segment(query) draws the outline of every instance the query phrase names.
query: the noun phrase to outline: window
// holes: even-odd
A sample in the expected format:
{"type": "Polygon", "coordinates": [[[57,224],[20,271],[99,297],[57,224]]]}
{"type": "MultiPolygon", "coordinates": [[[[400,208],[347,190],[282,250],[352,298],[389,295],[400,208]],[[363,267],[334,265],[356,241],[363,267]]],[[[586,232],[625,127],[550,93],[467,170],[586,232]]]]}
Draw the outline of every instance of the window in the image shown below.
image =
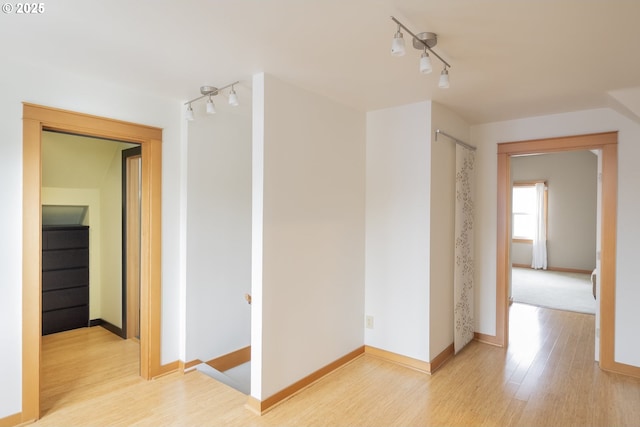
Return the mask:
{"type": "MultiPolygon", "coordinates": [[[[513,183],[512,202],[512,239],[515,241],[532,243],[536,230],[536,195],[535,184],[542,181],[534,181],[536,182],[517,183],[513,183]]],[[[545,190],[543,211],[546,223],[547,209],[547,194],[545,190]]]]}

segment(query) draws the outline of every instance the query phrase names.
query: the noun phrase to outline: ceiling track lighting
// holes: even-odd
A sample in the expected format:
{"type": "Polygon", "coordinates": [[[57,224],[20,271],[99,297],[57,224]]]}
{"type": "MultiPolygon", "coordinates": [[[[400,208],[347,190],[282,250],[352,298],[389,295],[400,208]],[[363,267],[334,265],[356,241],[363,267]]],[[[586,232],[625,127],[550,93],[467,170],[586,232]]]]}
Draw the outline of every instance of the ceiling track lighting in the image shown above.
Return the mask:
{"type": "Polygon", "coordinates": [[[394,56],[401,56],[405,55],[405,47],[403,35],[401,30],[406,31],[412,38],[412,44],[415,49],[422,51],[419,60],[419,69],[422,74],[427,74],[432,72],[431,53],[443,63],[444,67],[441,73],[438,86],[444,89],[449,87],[449,74],[448,69],[452,66],[432,49],[437,43],[437,34],[429,32],[424,32],[417,34],[414,33],[393,16],[390,17],[397,25],[397,30],[392,41],[391,54],[394,56]]]}
{"type": "Polygon", "coordinates": [[[240,82],[236,81],[232,83],[220,88],[212,86],[204,86],[200,87],[201,96],[200,96],[184,103],[187,107],[185,115],[186,120],[190,121],[194,121],[194,112],[191,105],[194,102],[204,98],[208,98],[206,102],[206,114],[216,114],[216,108],[212,98],[213,97],[220,94],[222,90],[231,88],[228,99],[228,103],[233,106],[238,106],[239,104],[237,95],[235,91],[234,86],[240,82]]]}

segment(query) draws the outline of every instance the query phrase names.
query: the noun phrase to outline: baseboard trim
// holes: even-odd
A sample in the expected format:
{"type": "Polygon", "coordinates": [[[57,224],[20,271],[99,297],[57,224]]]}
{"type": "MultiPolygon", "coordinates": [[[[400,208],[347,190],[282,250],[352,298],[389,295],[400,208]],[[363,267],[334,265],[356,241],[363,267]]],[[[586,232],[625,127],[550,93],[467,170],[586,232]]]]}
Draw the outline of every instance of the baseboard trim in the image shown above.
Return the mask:
{"type": "MultiPolygon", "coordinates": [[[[550,266],[545,270],[550,271],[565,272],[569,273],[588,274],[590,275],[593,271],[593,269],[591,270],[587,270],[571,268],[557,267],[552,267],[550,266]]],[[[531,266],[530,265],[514,263],[513,262],[512,267],[525,268],[531,268],[531,266]]]]}
{"type": "Polygon", "coordinates": [[[261,401],[249,395],[245,407],[257,414],[262,415],[314,383],[323,377],[354,360],[366,352],[364,345],[351,352],[305,377],[271,396],[266,399],[261,401]]]}
{"type": "Polygon", "coordinates": [[[591,275],[593,271],[593,269],[589,270],[577,269],[572,268],[554,267],[548,267],[547,270],[552,271],[583,274],[591,275]]]}
{"type": "Polygon", "coordinates": [[[603,366],[600,364],[601,369],[605,371],[616,373],[637,378],[640,378],[640,367],[638,367],[614,361],[610,366],[603,366]]]}
{"type": "Polygon", "coordinates": [[[15,427],[21,425],[25,425],[32,422],[33,421],[23,421],[22,416],[22,412],[21,412],[2,418],[0,418],[0,427],[15,427]]]}
{"type": "Polygon", "coordinates": [[[198,365],[204,363],[219,371],[223,372],[245,363],[250,362],[251,358],[251,346],[248,346],[232,352],[210,360],[205,362],[199,359],[195,359],[188,362],[179,361],[179,369],[184,373],[191,371],[198,365]]]}
{"type": "Polygon", "coordinates": [[[503,347],[502,343],[498,340],[496,336],[489,335],[476,332],[474,334],[474,339],[479,342],[486,344],[491,345],[498,347],[503,347]]]}
{"type": "Polygon", "coordinates": [[[105,329],[114,334],[124,339],[124,334],[122,329],[112,324],[111,323],[100,318],[90,320],[89,325],[91,327],[100,326],[105,329]]]}
{"type": "Polygon", "coordinates": [[[454,343],[452,343],[439,354],[430,362],[430,373],[432,374],[441,367],[452,358],[455,354],[455,350],[454,343]]]}
{"type": "Polygon", "coordinates": [[[152,372],[151,377],[152,379],[156,379],[170,374],[176,372],[180,370],[180,361],[175,361],[164,365],[162,365],[154,372],[152,372]]]}
{"type": "Polygon", "coordinates": [[[199,359],[197,359],[187,362],[181,362],[181,368],[184,374],[185,373],[186,373],[193,370],[197,365],[204,363],[204,362],[199,359]]]}
{"type": "Polygon", "coordinates": [[[258,415],[262,415],[263,413],[261,407],[262,409],[261,401],[257,399],[252,396],[248,396],[247,401],[245,405],[245,407],[253,412],[258,415]]]}
{"type": "Polygon", "coordinates": [[[371,346],[365,346],[365,353],[369,355],[383,359],[387,361],[417,370],[428,374],[432,374],[446,363],[454,354],[454,344],[452,343],[434,358],[431,362],[427,362],[371,346]]]}
{"type": "Polygon", "coordinates": [[[383,359],[390,362],[408,367],[429,374],[431,373],[431,364],[428,362],[406,356],[371,346],[365,346],[365,354],[383,359]]]}
{"type": "Polygon", "coordinates": [[[250,362],[251,358],[251,345],[240,349],[205,362],[208,365],[221,372],[228,370],[245,363],[250,362]]]}

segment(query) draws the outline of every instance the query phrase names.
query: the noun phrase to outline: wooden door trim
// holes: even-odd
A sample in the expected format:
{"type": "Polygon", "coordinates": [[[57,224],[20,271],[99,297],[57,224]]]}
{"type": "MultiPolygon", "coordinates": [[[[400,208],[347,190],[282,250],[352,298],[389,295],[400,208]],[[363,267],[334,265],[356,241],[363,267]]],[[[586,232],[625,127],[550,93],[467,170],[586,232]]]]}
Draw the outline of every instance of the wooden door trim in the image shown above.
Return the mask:
{"type": "Polygon", "coordinates": [[[503,346],[508,346],[508,299],[507,284],[508,270],[511,265],[509,250],[509,240],[511,224],[510,217],[510,156],[518,155],[583,150],[602,150],[602,198],[601,215],[600,314],[600,367],[605,370],[628,372],[627,366],[615,361],[615,287],[616,243],[617,193],[617,151],[618,131],[592,134],[505,143],[498,143],[497,250],[496,299],[496,341],[503,346]]]}
{"type": "Polygon", "coordinates": [[[139,218],[132,222],[130,210],[135,209],[135,213],[139,213],[139,180],[135,179],[135,189],[132,185],[130,174],[132,168],[135,174],[140,174],[140,166],[137,161],[141,158],[141,147],[137,146],[122,151],[122,249],[122,296],[122,339],[137,339],[139,335],[139,316],[140,300],[139,283],[140,273],[139,269],[140,263],[140,246],[139,242],[140,230],[139,218]],[[131,159],[135,159],[135,163],[131,163],[131,159]],[[135,287],[131,281],[135,279],[135,287]],[[134,195],[132,190],[136,190],[134,195]]]}
{"type": "Polygon", "coordinates": [[[109,139],[140,144],[142,148],[142,216],[141,297],[142,301],[140,370],[142,378],[149,379],[164,371],[160,364],[161,270],[161,169],[162,129],[116,120],[26,103],[23,103],[23,209],[22,322],[22,421],[28,422],[39,418],[40,388],[41,320],[41,136],[42,130],[48,130],[109,139]]]}

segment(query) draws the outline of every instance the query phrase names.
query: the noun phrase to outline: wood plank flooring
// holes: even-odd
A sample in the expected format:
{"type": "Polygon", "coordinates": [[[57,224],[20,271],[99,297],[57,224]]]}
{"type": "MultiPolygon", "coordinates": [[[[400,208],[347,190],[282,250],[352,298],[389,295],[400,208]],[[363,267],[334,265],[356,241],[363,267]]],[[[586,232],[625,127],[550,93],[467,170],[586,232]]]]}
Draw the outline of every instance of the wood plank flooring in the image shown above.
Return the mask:
{"type": "Polygon", "coordinates": [[[367,355],[361,357],[322,379],[261,417],[245,409],[246,396],[198,372],[169,375],[147,383],[137,377],[137,343],[120,339],[98,327],[43,337],[43,355],[42,418],[34,425],[45,426],[398,426],[640,426],[640,380],[601,371],[593,361],[594,343],[594,319],[592,315],[565,312],[515,304],[511,308],[511,344],[508,351],[474,341],[432,376],[367,355]]]}

